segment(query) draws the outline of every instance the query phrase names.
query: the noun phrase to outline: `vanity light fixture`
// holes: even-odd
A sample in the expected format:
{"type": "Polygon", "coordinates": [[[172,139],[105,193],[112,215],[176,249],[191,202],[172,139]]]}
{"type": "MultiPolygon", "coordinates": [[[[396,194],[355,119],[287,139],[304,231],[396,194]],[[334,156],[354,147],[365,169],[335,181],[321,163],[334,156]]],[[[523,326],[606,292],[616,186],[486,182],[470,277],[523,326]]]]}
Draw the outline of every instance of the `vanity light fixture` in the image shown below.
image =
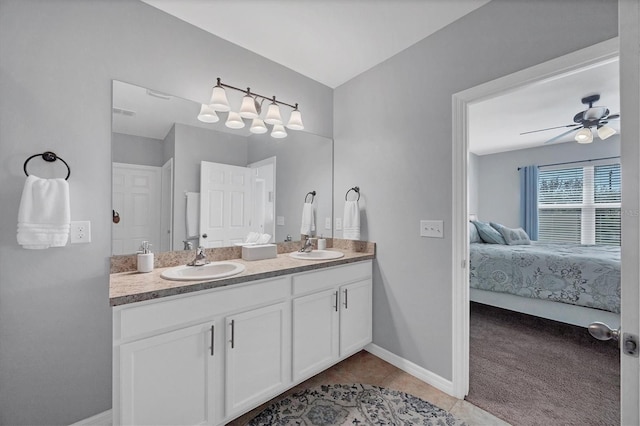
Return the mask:
{"type": "Polygon", "coordinates": [[[276,96],[268,97],[252,92],[249,87],[245,90],[222,83],[220,78],[217,78],[217,82],[212,91],[211,101],[208,106],[203,104],[198,118],[200,121],[212,123],[218,121],[216,112],[229,112],[225,125],[230,128],[236,129],[245,128],[243,118],[253,120],[250,127],[252,133],[259,134],[269,132],[265,123],[273,126],[271,136],[275,138],[285,138],[287,134],[280,112],[280,105],[289,106],[292,110],[286,127],[292,130],[303,130],[304,128],[300,111],[298,109],[298,104],[293,105],[277,100],[276,96]],[[245,93],[239,112],[232,111],[226,95],[225,88],[231,89],[245,93]],[[262,109],[262,103],[266,100],[270,102],[264,120],[260,116],[262,109]]]}
{"type": "Polygon", "coordinates": [[[219,117],[217,115],[215,111],[210,105],[203,104],[202,103],[200,112],[198,116],[198,120],[207,123],[215,123],[219,121],[219,117]]]}

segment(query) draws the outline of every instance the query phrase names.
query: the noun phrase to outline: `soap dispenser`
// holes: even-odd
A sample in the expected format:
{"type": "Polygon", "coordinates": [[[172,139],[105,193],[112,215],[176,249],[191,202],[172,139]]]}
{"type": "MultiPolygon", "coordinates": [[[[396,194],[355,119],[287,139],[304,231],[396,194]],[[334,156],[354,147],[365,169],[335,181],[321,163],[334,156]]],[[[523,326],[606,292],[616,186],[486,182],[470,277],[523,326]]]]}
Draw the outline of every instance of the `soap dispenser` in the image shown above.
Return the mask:
{"type": "Polygon", "coordinates": [[[151,244],[147,241],[143,241],[140,250],[137,255],[137,268],[138,272],[144,273],[151,272],[154,266],[154,255],[150,250],[151,244]]]}

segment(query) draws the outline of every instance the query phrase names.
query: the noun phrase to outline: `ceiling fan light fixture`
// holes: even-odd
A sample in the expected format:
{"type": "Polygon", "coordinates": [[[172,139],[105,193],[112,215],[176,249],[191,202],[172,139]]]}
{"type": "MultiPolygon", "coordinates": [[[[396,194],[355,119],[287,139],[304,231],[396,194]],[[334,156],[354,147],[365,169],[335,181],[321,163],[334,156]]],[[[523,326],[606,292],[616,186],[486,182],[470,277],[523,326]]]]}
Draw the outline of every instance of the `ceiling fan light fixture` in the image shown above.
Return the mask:
{"type": "Polygon", "coordinates": [[[611,127],[604,125],[600,125],[602,126],[598,126],[597,131],[598,137],[602,140],[604,140],[616,134],[616,130],[611,127]]]}
{"type": "Polygon", "coordinates": [[[598,120],[607,115],[608,111],[609,110],[605,107],[590,107],[584,112],[583,116],[585,120],[598,120]]]}
{"type": "Polygon", "coordinates": [[[590,128],[583,128],[577,132],[574,138],[577,142],[583,144],[587,144],[593,142],[593,134],[590,128]]]}

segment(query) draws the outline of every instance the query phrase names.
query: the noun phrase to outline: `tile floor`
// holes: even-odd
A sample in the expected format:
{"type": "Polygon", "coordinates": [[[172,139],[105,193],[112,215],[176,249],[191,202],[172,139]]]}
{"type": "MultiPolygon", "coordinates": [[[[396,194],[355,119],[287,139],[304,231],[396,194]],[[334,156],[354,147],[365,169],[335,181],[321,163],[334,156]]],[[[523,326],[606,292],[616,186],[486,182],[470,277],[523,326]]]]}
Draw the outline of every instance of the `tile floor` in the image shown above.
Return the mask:
{"type": "Polygon", "coordinates": [[[419,397],[447,411],[466,422],[470,426],[508,426],[509,424],[481,409],[465,401],[450,396],[379,358],[365,351],[361,351],[319,374],[311,378],[281,395],[233,421],[228,424],[234,426],[244,426],[250,420],[275,400],[296,391],[317,386],[322,384],[355,383],[369,384],[402,391],[419,397]]]}

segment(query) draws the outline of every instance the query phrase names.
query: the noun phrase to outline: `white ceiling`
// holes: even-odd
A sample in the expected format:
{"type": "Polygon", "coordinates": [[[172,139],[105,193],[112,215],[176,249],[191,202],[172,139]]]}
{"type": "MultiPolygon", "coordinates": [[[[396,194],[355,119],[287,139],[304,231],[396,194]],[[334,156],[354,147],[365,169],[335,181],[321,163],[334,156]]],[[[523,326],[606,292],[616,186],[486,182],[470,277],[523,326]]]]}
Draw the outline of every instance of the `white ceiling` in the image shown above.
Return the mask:
{"type": "Polygon", "coordinates": [[[330,87],[334,88],[380,63],[488,2],[488,0],[268,0],[141,0],[204,30],[276,62],[330,87]]]}
{"type": "MultiPolygon", "coordinates": [[[[583,97],[593,94],[600,94],[600,100],[593,106],[606,106],[612,114],[620,112],[619,61],[615,61],[547,81],[537,83],[523,88],[470,106],[469,111],[469,148],[471,152],[481,155],[540,146],[546,141],[570,129],[554,129],[526,135],[519,135],[523,132],[572,124],[574,115],[589,108],[580,102],[583,97]]],[[[571,142],[575,143],[573,132],[553,143],[571,142]]],[[[619,120],[611,121],[608,125],[619,132],[619,120]]],[[[607,143],[595,137],[593,143],[607,143]]]]}

